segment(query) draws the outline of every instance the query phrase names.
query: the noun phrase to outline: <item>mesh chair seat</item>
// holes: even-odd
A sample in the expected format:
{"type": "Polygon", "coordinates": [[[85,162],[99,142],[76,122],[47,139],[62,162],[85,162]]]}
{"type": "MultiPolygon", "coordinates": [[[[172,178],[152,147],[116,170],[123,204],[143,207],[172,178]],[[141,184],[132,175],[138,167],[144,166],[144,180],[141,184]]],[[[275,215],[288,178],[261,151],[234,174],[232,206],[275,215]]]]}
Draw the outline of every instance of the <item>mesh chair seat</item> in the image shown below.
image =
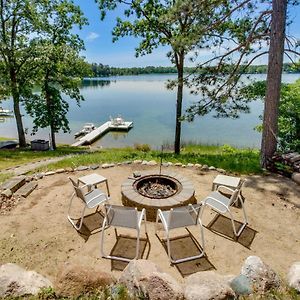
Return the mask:
{"type": "Polygon", "coordinates": [[[170,211],[161,211],[161,213],[166,221],[167,224],[169,224],[169,229],[173,229],[177,228],[190,226],[192,225],[196,225],[198,220],[196,215],[195,215],[194,211],[189,210],[188,207],[176,207],[178,208],[174,208],[172,212],[170,211]]]}
{"type": "Polygon", "coordinates": [[[118,227],[128,228],[131,229],[135,229],[137,233],[136,252],[134,259],[137,259],[139,254],[140,240],[140,236],[141,224],[144,220],[145,229],[145,233],[147,236],[146,221],[146,212],[144,208],[140,211],[137,210],[137,208],[105,204],[105,217],[102,225],[101,240],[101,256],[105,258],[113,259],[127,262],[131,261],[131,259],[119,256],[109,255],[104,254],[104,242],[105,228],[112,226],[116,229],[118,227]]]}
{"type": "Polygon", "coordinates": [[[131,228],[135,229],[137,228],[137,224],[140,219],[142,215],[142,211],[136,211],[135,208],[131,207],[127,207],[114,205],[106,205],[107,213],[107,225],[109,226],[111,225],[117,227],[131,228]]]}
{"type": "Polygon", "coordinates": [[[216,210],[221,213],[226,213],[231,202],[231,199],[225,196],[218,192],[211,192],[206,199],[206,204],[210,206],[215,210],[216,210]]]}
{"type": "Polygon", "coordinates": [[[190,204],[187,206],[173,208],[168,211],[163,211],[159,208],[157,212],[156,225],[156,234],[158,230],[158,223],[160,218],[166,234],[167,248],[169,259],[171,263],[179,263],[188,261],[200,258],[205,255],[204,248],[204,243],[203,228],[201,220],[199,217],[200,212],[201,204],[192,205],[190,204]],[[169,233],[172,229],[188,227],[193,225],[199,225],[202,244],[202,250],[199,255],[190,256],[185,258],[177,259],[172,259],[171,253],[171,249],[169,233]]]}
{"type": "Polygon", "coordinates": [[[93,208],[98,205],[107,200],[107,198],[106,194],[102,191],[98,189],[95,189],[90,192],[84,195],[84,197],[86,204],[88,208],[93,208]]]}

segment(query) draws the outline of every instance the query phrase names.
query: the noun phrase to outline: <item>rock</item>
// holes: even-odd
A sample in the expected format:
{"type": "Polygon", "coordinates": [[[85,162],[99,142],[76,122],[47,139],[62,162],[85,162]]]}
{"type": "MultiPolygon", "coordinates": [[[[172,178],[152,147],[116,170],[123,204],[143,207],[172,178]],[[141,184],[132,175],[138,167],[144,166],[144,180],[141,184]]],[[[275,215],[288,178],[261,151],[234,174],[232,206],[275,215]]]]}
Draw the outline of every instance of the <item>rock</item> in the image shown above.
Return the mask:
{"type": "Polygon", "coordinates": [[[74,172],[74,169],[70,167],[68,167],[64,169],[66,170],[64,171],[69,172],[74,172]]]}
{"type": "Polygon", "coordinates": [[[298,184],[300,184],[300,173],[296,172],[295,171],[292,175],[292,180],[298,184]]]}
{"type": "Polygon", "coordinates": [[[144,160],[140,163],[143,165],[147,165],[148,163],[148,161],[144,160]]]}
{"type": "Polygon", "coordinates": [[[183,293],[181,285],[170,275],[165,273],[160,272],[156,264],[150,261],[144,260],[132,260],[127,266],[124,270],[119,280],[119,282],[125,285],[128,289],[130,293],[136,296],[142,295],[150,300],[156,300],[183,299],[183,293]]]}
{"type": "Polygon", "coordinates": [[[83,171],[88,169],[88,166],[79,166],[74,170],[79,171],[83,171]]]}
{"type": "Polygon", "coordinates": [[[182,166],[182,163],[176,163],[173,165],[178,166],[182,166]]]}
{"type": "Polygon", "coordinates": [[[197,168],[201,168],[203,166],[200,164],[196,163],[194,166],[197,168]]]}
{"type": "Polygon", "coordinates": [[[222,276],[212,271],[206,271],[204,272],[200,272],[193,274],[186,278],[185,282],[184,295],[186,300],[209,300],[234,299],[236,295],[229,285],[227,276],[222,276]]]}
{"type": "Polygon", "coordinates": [[[62,169],[57,169],[56,172],[57,174],[65,172],[65,169],[61,168],[62,169]]]}
{"type": "Polygon", "coordinates": [[[49,171],[45,173],[44,176],[48,176],[53,175],[56,173],[53,171],[49,171]]]}
{"type": "Polygon", "coordinates": [[[169,163],[167,162],[165,162],[163,163],[162,164],[163,167],[168,167],[169,165],[169,163]]]}
{"type": "Polygon", "coordinates": [[[300,262],[296,262],[290,267],[287,278],[288,281],[288,285],[293,288],[300,292],[300,262]]]}
{"type": "Polygon", "coordinates": [[[168,165],[171,166],[174,164],[172,162],[168,162],[168,165]]]}
{"type": "Polygon", "coordinates": [[[31,176],[26,176],[25,181],[28,182],[32,181],[33,179],[33,177],[31,176]]]}
{"type": "Polygon", "coordinates": [[[276,288],[280,286],[280,280],[276,273],[257,256],[249,256],[245,261],[242,267],[241,271],[241,275],[243,275],[250,279],[252,283],[253,290],[261,292],[265,292],[271,289],[276,288]]]}
{"type": "Polygon", "coordinates": [[[21,187],[16,193],[16,194],[26,198],[38,185],[39,184],[35,181],[31,182],[30,182],[21,187]]]}
{"type": "Polygon", "coordinates": [[[137,171],[134,171],[133,173],[133,177],[136,178],[141,177],[141,173],[137,171]]]}
{"type": "Polygon", "coordinates": [[[25,182],[26,176],[19,176],[10,179],[2,184],[0,188],[1,189],[3,190],[10,189],[13,194],[16,190],[17,190],[22,186],[26,183],[25,182]]]}
{"type": "Polygon", "coordinates": [[[93,165],[91,165],[90,168],[91,170],[95,170],[99,168],[99,165],[95,164],[93,165]]]}
{"type": "Polygon", "coordinates": [[[1,192],[1,196],[3,196],[7,198],[10,198],[13,194],[11,190],[9,189],[5,189],[5,190],[1,192]]]}
{"type": "Polygon", "coordinates": [[[121,164],[126,165],[132,164],[132,161],[125,161],[121,164]]]}
{"type": "Polygon", "coordinates": [[[213,166],[211,166],[207,169],[211,170],[215,170],[217,169],[213,166]]]}
{"type": "Polygon", "coordinates": [[[186,168],[186,165],[184,164],[181,165],[182,168],[186,168]]]}
{"type": "Polygon", "coordinates": [[[142,162],[142,160],[134,160],[133,163],[136,164],[141,164],[142,162]]]}
{"type": "Polygon", "coordinates": [[[208,165],[202,165],[201,170],[204,171],[208,171],[209,169],[208,165]]]}
{"type": "Polygon", "coordinates": [[[46,173],[37,173],[36,175],[35,173],[35,178],[38,180],[43,178],[45,174],[46,173]]]}
{"type": "Polygon", "coordinates": [[[236,277],[230,282],[230,286],[237,295],[248,295],[252,293],[253,293],[252,284],[251,280],[247,277],[244,275],[240,275],[236,277]]]}
{"type": "Polygon", "coordinates": [[[219,168],[215,169],[220,173],[225,174],[226,172],[226,170],[219,168]]]}
{"type": "Polygon", "coordinates": [[[116,165],[113,163],[106,163],[102,165],[103,170],[104,169],[113,167],[116,165]]]}
{"type": "Polygon", "coordinates": [[[193,163],[189,163],[188,162],[187,167],[194,167],[194,164],[193,163]]]}
{"type": "Polygon", "coordinates": [[[38,294],[41,288],[52,287],[52,283],[46,278],[39,274],[34,271],[27,271],[19,266],[11,263],[7,263],[0,266],[0,297],[18,297],[28,295],[34,295],[38,294]]]}
{"type": "Polygon", "coordinates": [[[110,285],[116,281],[111,274],[104,272],[95,270],[90,267],[85,267],[77,265],[66,265],[58,274],[55,283],[55,288],[56,294],[62,297],[77,297],[85,293],[90,292],[105,286],[110,285]]]}
{"type": "Polygon", "coordinates": [[[148,162],[147,165],[152,166],[156,166],[157,164],[157,162],[153,160],[152,160],[148,162]]]}

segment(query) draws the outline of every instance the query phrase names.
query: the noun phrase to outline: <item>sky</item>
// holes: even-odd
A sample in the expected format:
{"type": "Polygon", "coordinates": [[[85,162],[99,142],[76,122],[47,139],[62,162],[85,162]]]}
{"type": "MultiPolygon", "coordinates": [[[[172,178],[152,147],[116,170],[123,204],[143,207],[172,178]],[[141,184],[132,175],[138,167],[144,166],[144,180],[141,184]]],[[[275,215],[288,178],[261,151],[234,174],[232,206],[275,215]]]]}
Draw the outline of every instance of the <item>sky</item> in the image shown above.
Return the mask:
{"type": "MultiPolygon", "coordinates": [[[[122,15],[123,10],[109,11],[104,21],[100,21],[100,12],[94,0],[74,0],[75,4],[79,5],[85,16],[88,20],[89,24],[78,32],[80,36],[84,41],[86,50],[81,53],[90,62],[100,63],[116,67],[129,67],[158,66],[170,66],[171,64],[166,55],[169,49],[166,47],[160,47],[154,50],[153,53],[137,58],[135,56],[135,48],[138,44],[138,40],[133,37],[126,37],[120,38],[117,42],[113,43],[111,33],[113,28],[116,23],[116,18],[122,15]]],[[[296,7],[294,7],[288,11],[289,17],[293,22],[287,29],[287,33],[290,35],[300,39],[300,4],[296,7]]],[[[258,64],[267,64],[267,56],[255,62],[258,64]]],[[[206,50],[201,54],[204,58],[209,56],[209,51],[206,50]]]]}

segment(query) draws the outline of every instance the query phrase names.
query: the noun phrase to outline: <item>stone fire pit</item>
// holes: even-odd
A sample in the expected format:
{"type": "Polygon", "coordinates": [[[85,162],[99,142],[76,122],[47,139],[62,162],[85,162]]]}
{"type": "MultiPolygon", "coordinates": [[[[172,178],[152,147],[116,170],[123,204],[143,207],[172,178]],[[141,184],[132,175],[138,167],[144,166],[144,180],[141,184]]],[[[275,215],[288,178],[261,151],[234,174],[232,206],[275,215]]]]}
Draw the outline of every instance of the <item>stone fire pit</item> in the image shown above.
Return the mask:
{"type": "Polygon", "coordinates": [[[140,210],[145,207],[147,214],[147,220],[151,221],[155,221],[156,217],[157,209],[168,210],[173,207],[184,206],[190,203],[193,204],[197,202],[194,196],[195,192],[194,188],[191,182],[185,177],[172,172],[162,172],[161,174],[150,172],[143,172],[139,178],[129,178],[123,183],[121,188],[122,202],[124,206],[136,207],[140,210]]]}

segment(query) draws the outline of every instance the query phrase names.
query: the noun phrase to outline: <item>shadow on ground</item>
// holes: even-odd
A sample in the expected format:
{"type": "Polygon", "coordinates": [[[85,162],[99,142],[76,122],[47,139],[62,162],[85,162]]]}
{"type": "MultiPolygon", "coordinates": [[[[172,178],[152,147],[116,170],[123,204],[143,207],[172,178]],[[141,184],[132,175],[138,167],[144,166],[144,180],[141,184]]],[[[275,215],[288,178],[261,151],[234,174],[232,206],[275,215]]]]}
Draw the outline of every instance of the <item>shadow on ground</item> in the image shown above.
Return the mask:
{"type": "MultiPolygon", "coordinates": [[[[212,221],[206,226],[206,228],[213,232],[226,238],[237,242],[243,246],[249,249],[250,249],[252,243],[255,237],[258,232],[255,230],[247,226],[244,229],[241,234],[238,238],[236,238],[233,232],[231,221],[231,219],[222,215],[216,215],[212,221]]],[[[240,222],[236,221],[234,221],[237,229],[237,232],[242,225],[244,225],[240,222]]]]}
{"type": "MultiPolygon", "coordinates": [[[[176,237],[170,239],[171,257],[174,261],[175,260],[198,255],[202,252],[202,248],[200,244],[199,244],[197,240],[189,230],[187,230],[188,234],[186,235],[176,237]]],[[[177,269],[183,278],[184,277],[190,275],[197,272],[210,270],[215,269],[214,265],[210,262],[206,256],[189,261],[175,264],[174,265],[177,269]]],[[[167,247],[166,240],[161,239],[157,236],[162,244],[166,252],[166,259],[168,259],[167,251],[167,247]]]]}

